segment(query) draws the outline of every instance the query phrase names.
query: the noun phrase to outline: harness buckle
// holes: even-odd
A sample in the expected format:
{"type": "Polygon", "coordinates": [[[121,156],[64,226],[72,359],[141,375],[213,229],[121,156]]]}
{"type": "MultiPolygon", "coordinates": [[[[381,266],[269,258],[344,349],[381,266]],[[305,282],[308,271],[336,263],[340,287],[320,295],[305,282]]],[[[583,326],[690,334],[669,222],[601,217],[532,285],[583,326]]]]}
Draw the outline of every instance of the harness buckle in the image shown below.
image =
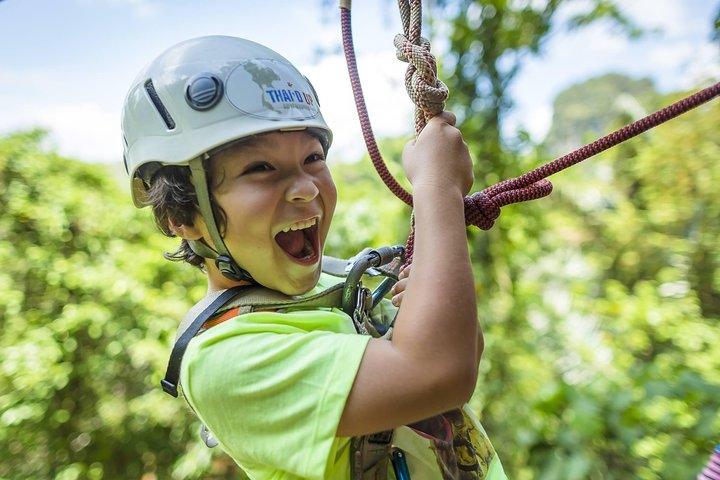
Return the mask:
{"type": "Polygon", "coordinates": [[[163,390],[167,393],[174,397],[178,397],[178,392],[177,385],[176,385],[169,381],[165,379],[163,379],[160,383],[163,390]]]}

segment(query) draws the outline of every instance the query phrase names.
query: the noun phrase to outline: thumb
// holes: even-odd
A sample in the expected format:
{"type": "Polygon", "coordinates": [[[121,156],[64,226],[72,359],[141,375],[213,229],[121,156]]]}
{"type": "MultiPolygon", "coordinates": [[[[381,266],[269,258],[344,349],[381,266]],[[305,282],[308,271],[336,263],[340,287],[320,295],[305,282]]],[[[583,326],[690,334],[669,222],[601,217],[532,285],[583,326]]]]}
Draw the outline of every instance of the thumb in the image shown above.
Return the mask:
{"type": "Polygon", "coordinates": [[[449,111],[443,111],[439,116],[443,118],[449,125],[454,126],[455,126],[457,120],[455,114],[449,111]]]}
{"type": "Polygon", "coordinates": [[[455,126],[457,120],[455,114],[449,111],[444,111],[432,117],[427,123],[445,123],[450,125],[455,126]]]}

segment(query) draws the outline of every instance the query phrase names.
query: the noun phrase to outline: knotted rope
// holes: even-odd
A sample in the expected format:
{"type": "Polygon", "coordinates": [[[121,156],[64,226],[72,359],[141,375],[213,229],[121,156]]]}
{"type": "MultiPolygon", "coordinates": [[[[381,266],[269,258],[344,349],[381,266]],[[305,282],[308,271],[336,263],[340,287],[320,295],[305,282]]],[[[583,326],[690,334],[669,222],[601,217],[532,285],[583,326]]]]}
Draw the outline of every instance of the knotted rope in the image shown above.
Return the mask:
{"type": "Polygon", "coordinates": [[[430,42],[425,38],[421,36],[421,1],[413,1],[411,5],[408,0],[400,0],[399,4],[404,33],[396,35],[394,43],[397,50],[396,54],[398,59],[409,64],[405,76],[405,84],[408,95],[416,106],[415,113],[415,130],[418,135],[430,118],[442,112],[449,93],[446,85],[437,78],[437,70],[435,58],[430,52],[430,42]]]}
{"type": "MultiPolygon", "coordinates": [[[[551,193],[552,186],[547,177],[612,147],[707,102],[720,94],[719,82],[569,153],[518,177],[502,181],[464,198],[466,224],[476,226],[484,230],[491,229],[503,206],[544,197],[551,193]]],[[[398,0],[404,32],[394,38],[398,58],[409,63],[405,78],[406,90],[416,105],[415,118],[416,135],[420,133],[429,118],[441,112],[448,94],[446,86],[437,79],[436,61],[430,53],[429,41],[421,37],[421,0],[398,0]]],[[[412,207],[412,195],[403,188],[389,172],[379,151],[370,123],[359,77],[352,38],[350,0],[343,0],[340,5],[343,46],[363,136],[374,167],[385,184],[398,198],[412,207]]],[[[406,265],[412,261],[414,237],[414,222],[411,227],[406,249],[406,265]]]]}

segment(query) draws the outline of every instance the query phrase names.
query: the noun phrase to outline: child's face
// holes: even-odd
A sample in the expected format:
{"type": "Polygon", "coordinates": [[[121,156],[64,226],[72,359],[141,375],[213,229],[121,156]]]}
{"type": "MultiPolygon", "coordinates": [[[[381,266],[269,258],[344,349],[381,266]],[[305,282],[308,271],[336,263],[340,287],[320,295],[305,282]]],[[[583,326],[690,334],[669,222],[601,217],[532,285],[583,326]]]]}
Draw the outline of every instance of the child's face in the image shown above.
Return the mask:
{"type": "Polygon", "coordinates": [[[260,284],[287,294],[302,294],[316,285],[320,274],[320,261],[337,200],[336,188],[326,164],[321,143],[306,131],[274,132],[260,136],[251,144],[228,149],[214,156],[211,162],[212,194],[226,215],[225,243],[230,252],[241,267],[248,271],[260,284]],[[282,230],[297,222],[317,218],[317,227],[295,233],[295,242],[302,240],[306,247],[299,255],[305,260],[294,257],[280,246],[276,238],[282,230]],[[301,234],[308,236],[314,248],[308,249],[301,234]]]}

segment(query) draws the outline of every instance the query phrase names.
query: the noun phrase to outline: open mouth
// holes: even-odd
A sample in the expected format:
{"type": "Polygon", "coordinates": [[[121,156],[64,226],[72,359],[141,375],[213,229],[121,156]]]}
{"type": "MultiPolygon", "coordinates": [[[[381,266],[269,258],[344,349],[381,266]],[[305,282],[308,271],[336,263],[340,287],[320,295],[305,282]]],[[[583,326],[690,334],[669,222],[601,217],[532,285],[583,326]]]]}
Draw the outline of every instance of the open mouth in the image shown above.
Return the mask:
{"type": "Polygon", "coordinates": [[[294,261],[303,265],[310,265],[315,263],[319,257],[319,227],[317,218],[314,224],[306,228],[284,232],[282,231],[275,235],[275,241],[286,254],[294,261]]]}

